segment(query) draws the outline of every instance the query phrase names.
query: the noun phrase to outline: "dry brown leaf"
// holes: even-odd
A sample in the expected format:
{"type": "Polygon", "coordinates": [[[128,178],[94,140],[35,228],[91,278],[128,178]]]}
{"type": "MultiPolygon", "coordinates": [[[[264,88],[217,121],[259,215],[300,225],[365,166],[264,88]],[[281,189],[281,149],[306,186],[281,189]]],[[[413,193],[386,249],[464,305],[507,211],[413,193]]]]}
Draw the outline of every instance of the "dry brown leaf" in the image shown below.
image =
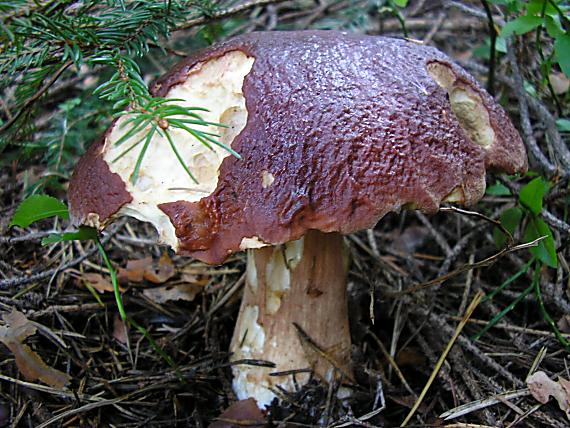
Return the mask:
{"type": "Polygon", "coordinates": [[[252,398],[249,399],[236,402],[224,411],[216,420],[209,425],[209,428],[236,428],[240,426],[245,426],[253,428],[259,428],[267,426],[263,412],[258,407],[256,401],[252,398]]]}
{"type": "Polygon", "coordinates": [[[570,87],[570,79],[567,78],[564,73],[554,71],[549,75],[551,85],[554,91],[557,95],[561,95],[567,92],[570,87]]]}
{"type": "Polygon", "coordinates": [[[144,273],[146,267],[152,264],[152,257],[147,257],[143,259],[133,260],[128,260],[126,268],[120,268],[118,274],[120,282],[132,282],[139,283],[144,280],[144,273]]]}
{"type": "Polygon", "coordinates": [[[157,262],[154,262],[151,257],[135,260],[129,260],[125,269],[119,269],[118,276],[120,282],[132,282],[139,283],[146,279],[147,281],[158,284],[161,284],[165,282],[176,274],[176,269],[169,255],[165,252],[157,262]]]}
{"type": "Polygon", "coordinates": [[[182,273],[181,278],[182,281],[188,283],[194,284],[200,286],[205,286],[209,283],[210,279],[210,275],[204,274],[182,273]]]}
{"type": "MultiPolygon", "coordinates": [[[[108,292],[112,292],[114,291],[112,283],[102,275],[98,273],[83,273],[82,278],[85,281],[89,283],[89,285],[101,293],[108,292]]],[[[126,291],[121,287],[118,288],[122,292],[126,291]]]]}
{"type": "Polygon", "coordinates": [[[164,303],[168,301],[174,301],[178,300],[193,301],[198,293],[204,288],[194,284],[177,284],[179,285],[157,287],[146,289],[142,292],[145,296],[157,303],[164,303]]]}
{"type": "Polygon", "coordinates": [[[153,263],[148,265],[144,272],[144,278],[147,280],[156,284],[161,284],[165,282],[176,274],[176,270],[174,265],[170,257],[166,251],[159,260],[157,264],[153,263]]]}
{"type": "Polygon", "coordinates": [[[121,343],[126,344],[128,343],[128,333],[126,325],[118,314],[114,315],[113,328],[113,334],[112,334],[115,339],[121,343]]]}
{"type": "Polygon", "coordinates": [[[545,372],[541,371],[537,371],[532,375],[527,378],[527,385],[533,397],[538,401],[543,404],[547,403],[551,396],[555,398],[561,410],[565,412],[567,417],[570,419],[570,382],[565,379],[561,378],[556,382],[549,378],[545,372]]]}
{"type": "Polygon", "coordinates": [[[16,364],[20,372],[27,380],[32,381],[39,380],[55,388],[62,388],[70,381],[70,376],[58,370],[48,366],[29,346],[22,343],[26,338],[36,333],[36,328],[34,324],[28,320],[24,314],[14,309],[11,313],[2,315],[6,325],[0,327],[0,340],[13,354],[15,358],[16,364]]]}
{"type": "Polygon", "coordinates": [[[561,317],[557,323],[557,325],[561,332],[566,334],[570,333],[570,315],[565,315],[561,317]]]}

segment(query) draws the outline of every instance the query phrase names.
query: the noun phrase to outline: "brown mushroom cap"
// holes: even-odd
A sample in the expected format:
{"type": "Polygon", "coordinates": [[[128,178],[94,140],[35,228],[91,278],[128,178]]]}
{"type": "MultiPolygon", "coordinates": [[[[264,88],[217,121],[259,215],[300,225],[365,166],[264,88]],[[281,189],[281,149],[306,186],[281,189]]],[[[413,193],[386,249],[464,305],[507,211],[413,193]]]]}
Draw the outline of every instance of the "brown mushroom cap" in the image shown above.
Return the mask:
{"type": "MultiPolygon", "coordinates": [[[[215,189],[197,201],[168,201],[157,205],[173,224],[178,238],[178,252],[211,263],[220,263],[230,254],[246,247],[248,239],[272,245],[297,239],[310,229],[348,233],[372,226],[387,213],[407,207],[435,213],[444,200],[470,205],[484,194],[486,168],[510,173],[525,172],[527,165],[526,154],[520,137],[504,111],[472,77],[437,49],[402,40],[329,31],[304,31],[300,32],[261,32],[242,35],[197,53],[177,65],[154,85],[153,94],[168,97],[171,90],[186,81],[193,68],[238,50],[255,60],[242,82],[248,122],[230,144],[243,158],[226,157],[221,163],[215,189]]],[[[104,225],[133,199],[124,180],[110,169],[102,157],[109,146],[105,137],[92,146],[76,168],[70,184],[69,195],[72,216],[81,224],[95,216],[104,225]]]]}

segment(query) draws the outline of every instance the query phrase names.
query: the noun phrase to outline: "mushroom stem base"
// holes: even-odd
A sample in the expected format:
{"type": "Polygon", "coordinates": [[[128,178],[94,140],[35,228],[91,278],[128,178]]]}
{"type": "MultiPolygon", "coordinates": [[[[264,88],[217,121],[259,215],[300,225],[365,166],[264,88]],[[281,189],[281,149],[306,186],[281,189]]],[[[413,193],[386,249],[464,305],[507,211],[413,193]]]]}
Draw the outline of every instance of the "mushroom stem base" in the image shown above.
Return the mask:
{"type": "Polygon", "coordinates": [[[310,379],[310,372],[326,381],[337,378],[351,379],[350,358],[351,343],[350,339],[346,290],[348,261],[343,239],[340,234],[311,231],[302,238],[283,245],[248,251],[245,291],[231,346],[232,360],[255,359],[270,361],[275,364],[275,368],[270,368],[240,364],[233,367],[234,380],[232,384],[239,399],[254,398],[263,409],[274,399],[277,386],[289,392],[296,390],[310,379]],[[274,375],[286,371],[299,371],[293,374],[274,375]]]}

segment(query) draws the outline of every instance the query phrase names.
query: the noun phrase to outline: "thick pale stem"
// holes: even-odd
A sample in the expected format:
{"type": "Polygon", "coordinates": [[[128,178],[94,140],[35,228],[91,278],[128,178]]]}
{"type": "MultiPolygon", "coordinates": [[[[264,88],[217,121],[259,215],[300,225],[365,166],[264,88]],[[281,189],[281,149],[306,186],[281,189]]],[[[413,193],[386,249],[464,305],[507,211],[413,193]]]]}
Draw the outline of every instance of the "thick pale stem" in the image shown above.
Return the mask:
{"type": "Polygon", "coordinates": [[[248,251],[246,282],[242,303],[231,346],[232,360],[247,359],[260,359],[275,362],[276,368],[267,368],[244,365],[233,366],[234,389],[239,399],[254,397],[262,408],[268,405],[276,395],[272,391],[278,386],[288,391],[293,391],[297,385],[302,386],[309,380],[309,373],[291,374],[269,376],[271,373],[302,369],[312,369],[317,376],[327,380],[342,375],[345,379],[351,377],[350,360],[350,339],[346,293],[348,263],[342,236],[336,233],[326,233],[311,231],[301,239],[279,246],[248,251]]]}

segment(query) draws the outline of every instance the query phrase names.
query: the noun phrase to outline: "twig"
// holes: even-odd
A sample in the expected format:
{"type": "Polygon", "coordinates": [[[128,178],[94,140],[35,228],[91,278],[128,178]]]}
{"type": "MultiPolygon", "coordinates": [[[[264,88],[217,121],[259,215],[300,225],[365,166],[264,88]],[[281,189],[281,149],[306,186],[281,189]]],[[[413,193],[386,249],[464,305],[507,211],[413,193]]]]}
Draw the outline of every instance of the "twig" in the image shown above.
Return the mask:
{"type": "Polygon", "coordinates": [[[73,60],[69,60],[61,65],[61,66],[42,87],[33,96],[28,99],[20,110],[13,116],[2,126],[0,128],[0,133],[4,132],[14,124],[21,116],[25,112],[55,83],[67,68],[73,64],[73,60]]]}
{"type": "Polygon", "coordinates": [[[539,242],[547,237],[544,236],[530,242],[521,244],[511,247],[507,247],[495,254],[472,264],[466,264],[455,270],[447,274],[434,279],[411,287],[405,290],[398,292],[392,292],[386,294],[391,297],[397,297],[416,292],[430,287],[448,280],[460,274],[475,268],[486,267],[491,265],[498,261],[500,258],[506,255],[519,250],[537,246],[539,242]]]}
{"type": "MultiPolygon", "coordinates": [[[[475,8],[468,6],[457,1],[447,1],[444,6],[448,8],[452,7],[462,11],[463,12],[486,21],[489,19],[486,13],[475,8]]],[[[504,20],[498,17],[494,17],[493,21],[500,25],[504,25],[504,20]]]]}
{"type": "Polygon", "coordinates": [[[41,232],[36,232],[27,234],[27,235],[11,237],[7,236],[0,236],[0,244],[14,244],[20,242],[24,242],[28,241],[41,239],[57,232],[58,231],[43,231],[41,232]]]}
{"type": "Polygon", "coordinates": [[[232,16],[256,7],[280,3],[286,0],[252,0],[230,8],[220,11],[214,13],[209,16],[203,16],[189,20],[185,23],[178,26],[172,31],[177,31],[189,29],[193,27],[232,16]]]}
{"type": "Polygon", "coordinates": [[[387,359],[389,363],[393,368],[403,385],[410,394],[417,399],[417,394],[413,391],[399,367],[394,359],[390,354],[378,337],[369,329],[367,329],[367,333],[371,336],[378,346],[386,359],[387,359]]]}
{"type": "MultiPolygon", "coordinates": [[[[77,265],[97,253],[98,249],[95,245],[94,247],[82,255],[74,259],[55,268],[49,269],[29,276],[12,278],[0,281],[0,289],[24,285],[35,282],[39,280],[53,276],[69,268],[77,265]]],[[[114,231],[110,233],[102,239],[102,243],[107,243],[118,229],[124,224],[124,221],[118,223],[114,231]]]]}
{"type": "Polygon", "coordinates": [[[480,302],[484,295],[480,290],[475,296],[466,311],[462,320],[458,325],[453,335],[449,341],[444,351],[438,360],[427,382],[418,399],[401,425],[401,427],[406,426],[416,412],[427,393],[431,385],[435,379],[446,358],[460,334],[463,328],[480,302]]]}
{"type": "Polygon", "coordinates": [[[521,126],[526,144],[535,159],[548,174],[551,175],[555,174],[559,169],[549,161],[539,147],[534,136],[528,109],[528,104],[526,99],[523,81],[518,64],[517,60],[514,53],[514,48],[512,42],[508,48],[507,58],[509,59],[515,84],[515,94],[518,100],[520,118],[521,122],[521,126]]]}
{"type": "Polygon", "coordinates": [[[436,242],[444,252],[446,256],[450,255],[452,250],[447,241],[433,226],[425,215],[419,211],[415,211],[414,213],[419,220],[425,225],[430,233],[434,238],[436,242]]]}
{"type": "Polygon", "coordinates": [[[439,417],[447,421],[470,413],[474,411],[480,410],[493,405],[503,402],[503,400],[508,400],[529,395],[530,393],[528,389],[522,389],[520,390],[510,391],[490,397],[485,399],[473,401],[473,402],[464,404],[449,410],[441,414],[439,417]]]}
{"type": "Polygon", "coordinates": [[[570,234],[570,224],[569,224],[558,218],[550,212],[545,209],[543,209],[541,213],[541,217],[551,226],[557,229],[561,232],[568,234],[570,234]]]}
{"type": "MultiPolygon", "coordinates": [[[[482,362],[516,386],[520,387],[524,387],[524,383],[510,372],[502,365],[489,356],[473,343],[470,339],[460,336],[458,339],[459,344],[472,356],[477,358],[482,362]]],[[[429,322],[439,331],[450,333],[452,332],[451,327],[439,316],[432,313],[427,313],[427,311],[423,311],[429,318],[429,322]]]]}
{"type": "Polygon", "coordinates": [[[490,36],[490,49],[489,68],[487,85],[487,89],[490,94],[494,96],[495,95],[494,84],[495,78],[496,56],[496,42],[497,32],[495,26],[491,9],[489,4],[487,0],[480,0],[483,6],[487,17],[490,36]]]}

